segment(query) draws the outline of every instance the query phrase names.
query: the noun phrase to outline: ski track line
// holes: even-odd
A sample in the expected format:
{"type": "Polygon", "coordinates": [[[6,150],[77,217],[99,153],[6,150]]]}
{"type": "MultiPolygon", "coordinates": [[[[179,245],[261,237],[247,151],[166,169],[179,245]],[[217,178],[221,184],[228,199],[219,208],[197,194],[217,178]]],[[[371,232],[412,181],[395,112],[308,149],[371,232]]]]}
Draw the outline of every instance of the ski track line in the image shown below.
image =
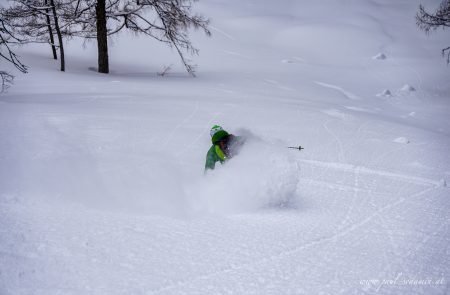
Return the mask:
{"type": "Polygon", "coordinates": [[[227,33],[222,30],[218,29],[218,28],[213,26],[209,26],[211,29],[221,34],[227,38],[233,41],[237,41],[236,40],[234,37],[227,33]]]}
{"type": "Polygon", "coordinates": [[[415,248],[410,250],[406,255],[406,257],[410,257],[411,256],[415,253],[417,253],[420,249],[424,247],[427,242],[433,237],[437,235],[437,233],[438,233],[443,230],[443,228],[449,225],[450,221],[447,218],[447,220],[439,225],[437,229],[432,232],[434,233],[429,233],[425,235],[425,236],[420,243],[419,242],[415,248]]]}
{"type": "Polygon", "coordinates": [[[322,82],[318,81],[315,81],[313,82],[325,88],[329,88],[335,90],[336,90],[342,94],[348,99],[355,100],[361,100],[358,96],[340,87],[335,85],[322,82]]]}
{"type": "MultiPolygon", "coordinates": [[[[187,145],[185,149],[175,155],[178,157],[184,154],[185,153],[195,144],[207,133],[209,132],[209,129],[205,129],[204,131],[200,132],[200,134],[192,141],[187,145]]],[[[211,126],[215,120],[216,121],[218,120],[216,119],[223,115],[223,112],[216,112],[211,118],[207,123],[207,126],[211,126]]],[[[233,107],[232,105],[232,109],[234,109],[236,108],[235,104],[233,107]]]]}
{"type": "Polygon", "coordinates": [[[340,163],[341,162],[346,162],[344,154],[343,144],[342,142],[337,135],[328,128],[327,124],[332,121],[328,121],[324,123],[323,126],[328,133],[335,139],[338,144],[339,148],[339,155],[338,155],[340,163]]]}
{"type": "Polygon", "coordinates": [[[381,160],[394,153],[402,150],[405,149],[406,145],[404,144],[400,144],[399,147],[388,150],[385,152],[383,152],[370,161],[371,164],[375,164],[381,161],[381,160]]]}
{"type": "Polygon", "coordinates": [[[423,91],[422,86],[423,82],[422,77],[418,71],[412,67],[410,66],[405,67],[408,69],[416,75],[418,79],[419,83],[418,87],[417,87],[422,93],[423,91]]]}
{"type": "Polygon", "coordinates": [[[329,168],[342,171],[349,172],[353,172],[357,169],[359,169],[359,172],[363,174],[370,174],[401,179],[405,181],[420,185],[424,185],[439,186],[441,182],[426,178],[391,172],[383,170],[374,169],[363,166],[359,166],[350,164],[335,162],[328,162],[313,160],[300,159],[299,162],[329,169],[329,168]]]}
{"type": "MultiPolygon", "coordinates": [[[[200,132],[200,134],[192,141],[180,152],[176,154],[176,157],[179,157],[184,154],[195,144],[207,133],[209,132],[209,129],[205,129],[204,131],[200,132]]],[[[217,118],[222,115],[222,112],[216,112],[212,117],[207,123],[207,126],[210,126],[211,126],[214,121],[216,121],[217,118]]]]}
{"type": "MultiPolygon", "coordinates": [[[[225,53],[231,56],[238,57],[246,59],[250,59],[251,58],[247,56],[237,52],[225,50],[221,50],[225,53]]],[[[229,92],[226,92],[228,91],[221,89],[226,93],[234,93],[233,91],[229,92]]]]}
{"type": "Polygon", "coordinates": [[[361,167],[357,167],[355,170],[354,181],[353,191],[352,198],[350,206],[349,206],[345,216],[338,227],[338,231],[339,230],[343,229],[348,222],[355,206],[355,202],[358,196],[359,192],[358,188],[359,188],[360,168],[361,167]]]}
{"type": "Polygon", "coordinates": [[[172,139],[176,131],[188,122],[195,116],[199,109],[199,101],[197,101],[194,110],[184,119],[177,125],[173,128],[169,135],[167,136],[165,141],[162,146],[163,148],[167,146],[167,145],[172,139]]]}
{"type": "MultiPolygon", "coordinates": [[[[378,216],[379,221],[380,219],[380,224],[387,236],[393,252],[396,257],[398,255],[397,250],[399,249],[399,245],[395,242],[393,238],[393,234],[391,228],[390,230],[388,224],[385,220],[384,216],[380,214],[378,216]]],[[[385,248],[384,250],[386,250],[385,248]]]]}
{"type": "MultiPolygon", "coordinates": [[[[380,274],[385,274],[389,273],[392,269],[392,267],[393,259],[389,257],[390,256],[386,254],[390,251],[389,250],[388,246],[387,246],[379,248],[382,250],[382,254],[384,261],[382,269],[379,273],[380,274]]],[[[387,244],[384,236],[377,234],[379,235],[373,235],[377,242],[377,243],[382,244],[387,244]]],[[[390,243],[392,248],[393,246],[391,239],[391,236],[389,236],[389,245],[390,243]]],[[[380,225],[386,232],[388,234],[391,232],[387,232],[385,228],[381,225],[380,225]]],[[[380,221],[381,219],[381,214],[377,216],[380,221]]],[[[366,233],[365,237],[369,236],[366,233]]],[[[393,251],[393,253],[397,254],[393,251]]]]}
{"type": "Polygon", "coordinates": [[[314,240],[306,244],[281,253],[277,256],[286,256],[290,254],[294,253],[309,247],[315,245],[328,241],[332,241],[341,237],[357,229],[371,221],[375,217],[380,216],[380,214],[397,206],[405,202],[408,198],[412,198],[416,197],[421,196],[429,192],[438,188],[438,186],[433,186],[420,191],[412,195],[407,198],[403,197],[400,198],[396,201],[386,205],[377,210],[372,214],[360,221],[349,226],[343,230],[337,232],[329,237],[325,237],[314,240]]]}
{"type": "Polygon", "coordinates": [[[310,185],[314,185],[324,187],[324,186],[332,190],[336,190],[348,192],[353,192],[357,191],[358,193],[377,194],[381,194],[368,189],[366,189],[358,187],[356,188],[350,185],[329,182],[321,180],[317,180],[312,178],[301,178],[301,180],[308,181],[307,184],[310,185]]]}
{"type": "Polygon", "coordinates": [[[419,84],[417,88],[418,90],[423,91],[422,86],[423,82],[422,77],[418,71],[414,68],[410,66],[403,66],[398,62],[396,58],[392,58],[393,61],[395,65],[399,66],[398,67],[406,69],[415,74],[418,80],[419,84]]]}
{"type": "Polygon", "coordinates": [[[278,81],[270,79],[264,79],[263,81],[272,86],[278,89],[286,91],[294,91],[296,90],[292,88],[284,85],[282,84],[278,81]]]}
{"type": "MultiPolygon", "coordinates": [[[[389,204],[375,211],[375,212],[359,222],[355,223],[340,231],[336,232],[330,236],[316,239],[309,242],[303,245],[298,246],[291,249],[288,249],[252,262],[246,263],[239,265],[233,265],[208,274],[196,276],[192,278],[179,281],[174,283],[151,291],[147,294],[156,294],[173,289],[178,287],[182,287],[194,281],[208,279],[218,275],[240,270],[251,268],[253,266],[259,265],[279,259],[283,258],[314,246],[327,242],[334,242],[338,239],[359,228],[370,222],[373,218],[381,216],[380,214],[397,206],[405,202],[408,198],[401,197],[396,201],[389,204]]],[[[438,186],[433,186],[418,192],[408,197],[411,198],[418,197],[438,188],[438,186]]]]}

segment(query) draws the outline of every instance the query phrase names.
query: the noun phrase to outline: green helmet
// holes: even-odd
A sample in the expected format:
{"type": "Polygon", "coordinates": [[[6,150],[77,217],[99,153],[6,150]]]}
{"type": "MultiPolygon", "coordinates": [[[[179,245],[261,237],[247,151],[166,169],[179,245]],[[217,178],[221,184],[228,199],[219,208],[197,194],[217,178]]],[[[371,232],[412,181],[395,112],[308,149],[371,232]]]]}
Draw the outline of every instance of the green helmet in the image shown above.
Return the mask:
{"type": "Polygon", "coordinates": [[[210,134],[212,143],[215,144],[219,142],[221,140],[229,136],[229,133],[224,130],[223,129],[222,127],[218,125],[214,125],[211,129],[210,134]]]}

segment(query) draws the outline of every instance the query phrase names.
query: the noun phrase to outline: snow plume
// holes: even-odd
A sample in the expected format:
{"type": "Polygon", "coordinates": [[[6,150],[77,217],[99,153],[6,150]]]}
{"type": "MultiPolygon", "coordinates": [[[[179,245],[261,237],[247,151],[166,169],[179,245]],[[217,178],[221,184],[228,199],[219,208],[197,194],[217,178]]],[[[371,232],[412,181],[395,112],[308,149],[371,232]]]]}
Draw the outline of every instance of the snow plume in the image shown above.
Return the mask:
{"type": "MultiPolygon", "coordinates": [[[[296,163],[290,159],[292,152],[279,143],[270,143],[259,138],[246,130],[239,130],[235,132],[248,140],[238,155],[204,175],[200,170],[196,176],[182,173],[177,159],[170,154],[147,150],[135,150],[130,146],[124,144],[108,145],[102,140],[103,129],[96,125],[90,134],[87,130],[82,137],[79,133],[90,128],[76,128],[71,125],[77,123],[53,119],[49,121],[39,121],[23,120],[21,128],[37,135],[32,137],[13,137],[1,147],[6,155],[0,174],[6,181],[0,182],[0,198],[22,202],[42,203],[57,202],[66,205],[77,203],[87,207],[102,210],[144,215],[159,215],[182,218],[207,212],[226,213],[246,212],[269,206],[294,206],[296,189],[299,176],[299,170],[296,163]]],[[[106,130],[113,133],[114,128],[106,130]]]]}
{"type": "Polygon", "coordinates": [[[292,160],[290,151],[282,146],[276,146],[260,139],[248,132],[239,132],[247,138],[246,143],[238,155],[228,161],[223,165],[217,164],[215,171],[209,171],[195,186],[190,189],[190,198],[193,203],[193,209],[205,212],[222,214],[247,212],[265,208],[277,208],[296,207],[297,197],[296,193],[300,170],[297,163],[292,160]]]}
{"type": "Polygon", "coordinates": [[[104,161],[101,170],[99,174],[101,178],[100,182],[102,186],[103,193],[96,199],[100,201],[99,205],[104,208],[146,215],[160,215],[174,217],[182,217],[185,213],[185,195],[182,188],[183,179],[176,164],[166,155],[162,154],[155,154],[144,158],[139,156],[127,155],[122,155],[121,158],[114,162],[110,161],[104,161]]]}
{"type": "MultiPolygon", "coordinates": [[[[31,120],[24,117],[19,126],[16,137],[12,132],[7,140],[0,142],[0,149],[5,157],[0,168],[0,202],[15,202],[36,204],[59,203],[64,207],[74,203],[82,206],[99,210],[145,215],[158,215],[180,217],[186,212],[183,188],[183,178],[180,174],[178,165],[170,155],[159,153],[150,149],[134,151],[132,145],[127,145],[122,142],[108,145],[100,135],[104,133],[119,137],[122,131],[97,125],[78,128],[75,121],[51,120],[31,120]],[[34,136],[21,136],[21,134],[34,134],[34,136]]],[[[13,117],[8,115],[1,118],[6,125],[13,117]]]]}
{"type": "Polygon", "coordinates": [[[22,191],[20,191],[19,201],[38,202],[59,202],[65,204],[76,203],[92,209],[143,215],[155,215],[175,217],[182,217],[185,213],[185,196],[182,189],[182,176],[177,174],[178,168],[164,155],[145,156],[121,153],[104,154],[94,157],[81,153],[70,157],[66,155],[62,158],[52,158],[27,163],[27,170],[16,176],[22,191]]]}
{"type": "Polygon", "coordinates": [[[273,208],[292,207],[296,205],[296,193],[299,176],[299,169],[296,162],[291,157],[293,152],[278,143],[270,143],[259,138],[247,130],[237,130],[236,134],[246,138],[246,142],[239,154],[222,165],[217,163],[216,169],[205,174],[200,174],[192,178],[181,173],[178,164],[166,154],[155,154],[144,158],[127,155],[122,159],[103,161],[105,165],[100,174],[104,177],[101,181],[105,190],[102,194],[110,199],[101,202],[101,204],[109,204],[116,208],[128,210],[139,213],[164,215],[174,217],[196,216],[210,213],[229,214],[247,212],[269,207],[273,208]]]}

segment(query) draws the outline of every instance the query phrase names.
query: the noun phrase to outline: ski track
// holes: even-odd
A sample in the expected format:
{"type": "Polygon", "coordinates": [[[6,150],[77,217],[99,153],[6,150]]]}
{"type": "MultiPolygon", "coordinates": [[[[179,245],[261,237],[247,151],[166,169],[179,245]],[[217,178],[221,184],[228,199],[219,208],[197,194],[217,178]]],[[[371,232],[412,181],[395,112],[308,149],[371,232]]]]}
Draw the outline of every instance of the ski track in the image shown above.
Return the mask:
{"type": "MultiPolygon", "coordinates": [[[[383,217],[383,213],[392,209],[404,203],[405,201],[420,197],[440,187],[439,182],[430,179],[391,172],[383,170],[370,169],[366,167],[347,164],[336,162],[324,162],[313,160],[299,160],[299,162],[319,167],[354,173],[354,186],[339,185],[310,179],[310,183],[317,183],[326,184],[331,188],[338,188],[348,190],[353,192],[352,200],[344,219],[332,235],[314,239],[306,243],[271,254],[252,262],[229,266],[208,274],[203,274],[173,283],[150,291],[149,294],[158,294],[186,286],[200,280],[208,280],[214,277],[235,272],[241,270],[251,271],[258,266],[262,267],[266,263],[272,263],[277,260],[294,255],[306,249],[326,243],[335,243],[348,234],[364,226],[376,218],[378,219],[386,234],[393,251],[397,251],[398,246],[392,237],[392,233],[383,217]],[[429,186],[422,190],[412,194],[407,197],[400,197],[396,200],[380,208],[362,220],[353,223],[349,223],[351,213],[356,206],[355,202],[359,192],[368,192],[373,198],[373,192],[369,190],[364,190],[359,187],[359,179],[361,174],[382,176],[396,178],[403,181],[415,184],[429,186]]],[[[428,235],[416,249],[417,250],[425,244],[430,237],[428,235]]],[[[384,259],[388,262],[389,257],[386,253],[387,249],[383,249],[384,259]]],[[[448,223],[444,223],[435,231],[439,232],[448,223]]],[[[386,263],[385,271],[390,271],[390,264],[386,263]]],[[[310,232],[314,231],[313,227],[310,232]]]]}
{"type": "Polygon", "coordinates": [[[278,81],[270,79],[264,79],[264,82],[276,88],[285,91],[287,91],[292,92],[296,90],[292,88],[284,85],[282,84],[278,81]]]}
{"type": "Polygon", "coordinates": [[[400,179],[414,184],[434,186],[439,186],[440,182],[439,181],[421,177],[407,175],[407,174],[396,173],[388,171],[374,169],[363,166],[357,166],[340,162],[326,162],[315,160],[298,159],[298,161],[302,163],[308,164],[319,167],[336,170],[344,172],[350,172],[354,173],[358,168],[360,173],[365,174],[369,174],[400,179]]]}
{"type": "MultiPolygon", "coordinates": [[[[391,248],[390,250],[394,252],[394,255],[398,255],[397,250],[398,252],[399,247],[398,245],[393,238],[393,234],[391,230],[389,228],[388,224],[385,220],[383,215],[380,214],[377,216],[380,221],[380,224],[384,230],[388,239],[390,246],[391,244],[391,248]]],[[[384,253],[386,262],[386,264],[389,264],[389,256],[385,254],[388,249],[387,249],[382,253],[384,253]]]]}
{"type": "MultiPolygon", "coordinates": [[[[194,57],[200,68],[196,80],[183,77],[181,64],[164,78],[148,73],[160,63],[176,64],[171,54],[157,48],[152,54],[154,61],[142,62],[153,44],[139,37],[139,46],[132,46],[127,36],[117,37],[110,77],[93,72],[91,56],[74,40],[67,44],[71,59],[67,72],[61,76],[45,58],[47,48],[25,46],[16,50],[32,71],[26,75],[17,75],[14,85],[0,98],[0,177],[0,294],[271,294],[449,294],[448,274],[449,216],[449,164],[447,152],[450,141],[446,136],[449,85],[444,77],[449,71],[438,52],[446,38],[434,33],[423,46],[412,46],[424,42],[411,17],[419,4],[408,1],[367,0],[341,3],[252,1],[201,1],[200,12],[214,20],[213,38],[191,35],[202,54],[194,57]],[[264,169],[297,180],[295,208],[266,207],[235,213],[202,212],[228,184],[203,175],[204,154],[210,146],[209,127],[218,123],[228,131],[244,129],[271,143],[299,142],[308,148],[287,160],[301,168],[292,172],[276,159],[267,167],[254,165],[247,175],[255,175],[255,182],[243,188],[237,183],[233,192],[243,204],[256,188],[267,186],[276,198],[288,183],[280,181],[269,188],[264,169]],[[445,286],[362,286],[359,279],[394,279],[400,272],[417,279],[444,277],[445,286]],[[408,83],[418,91],[414,92],[400,88],[408,83]],[[212,189],[201,196],[201,188],[212,189]],[[373,59],[383,53],[386,59],[373,59]],[[378,96],[388,89],[391,94],[378,96]]],[[[246,184],[243,171],[220,165],[216,175],[231,176],[246,184]]]]}
{"type": "Polygon", "coordinates": [[[435,236],[445,228],[443,227],[449,227],[450,223],[450,221],[448,218],[447,220],[439,225],[438,226],[432,233],[428,233],[424,235],[426,236],[422,239],[421,243],[417,244],[417,246],[409,251],[406,255],[406,257],[411,257],[414,253],[418,253],[421,248],[423,248],[430,239],[435,236]]]}
{"type": "Polygon", "coordinates": [[[181,128],[194,118],[197,113],[199,109],[199,101],[196,101],[196,104],[194,108],[190,114],[185,118],[177,125],[172,129],[167,137],[164,141],[162,145],[162,148],[166,147],[170,142],[174,136],[177,130],[181,128]]]}
{"type": "Polygon", "coordinates": [[[329,127],[327,125],[332,121],[328,121],[323,124],[324,129],[334,138],[337,143],[339,148],[339,152],[338,157],[339,161],[343,163],[346,162],[344,153],[344,149],[342,141],[339,138],[336,134],[335,132],[331,131],[329,127]]]}
{"type": "Polygon", "coordinates": [[[234,272],[240,270],[246,270],[251,271],[257,266],[261,266],[267,263],[273,264],[277,260],[296,254],[311,247],[320,245],[327,242],[332,242],[334,243],[341,238],[365,225],[377,217],[382,219],[382,213],[390,210],[402,204],[408,199],[417,198],[438,188],[437,186],[432,186],[413,194],[407,198],[403,197],[378,209],[373,213],[367,217],[361,220],[340,229],[331,235],[315,239],[304,244],[299,245],[292,248],[283,250],[277,253],[266,256],[249,263],[245,263],[226,267],[208,274],[204,274],[196,276],[183,280],[155,289],[149,291],[149,294],[157,294],[178,288],[182,288],[190,284],[200,280],[208,280],[214,277],[234,272]]]}
{"type": "Polygon", "coordinates": [[[210,26],[210,30],[211,29],[219,33],[227,38],[232,41],[236,41],[236,38],[220,29],[214,26],[210,26]]]}
{"type": "MultiPolygon", "coordinates": [[[[206,124],[202,125],[205,126],[204,130],[199,133],[197,137],[190,141],[188,145],[175,155],[177,156],[175,157],[180,157],[188,151],[192,149],[193,146],[208,134],[209,135],[210,126],[220,121],[219,118],[223,116],[224,116],[224,111],[219,111],[221,112],[215,112],[211,117],[206,124]]],[[[227,111],[226,114],[233,113],[237,106],[236,105],[232,105],[230,110],[227,111]]]]}
{"type": "Polygon", "coordinates": [[[355,203],[358,197],[359,191],[358,189],[359,187],[360,167],[357,167],[354,171],[354,179],[353,192],[350,205],[347,210],[345,217],[342,221],[338,227],[338,229],[342,229],[350,219],[352,213],[355,206],[355,203]]]}
{"type": "Polygon", "coordinates": [[[360,98],[356,95],[346,90],[341,87],[335,85],[322,82],[318,81],[314,81],[316,84],[321,86],[325,88],[329,88],[335,90],[339,92],[346,98],[352,100],[360,100],[360,98]]]}
{"type": "Polygon", "coordinates": [[[219,118],[222,114],[222,112],[216,112],[212,117],[205,125],[206,126],[204,130],[201,132],[200,132],[198,136],[193,140],[183,149],[178,153],[175,155],[178,157],[180,157],[188,151],[198,142],[204,137],[208,134],[209,135],[210,125],[211,127],[213,123],[217,121],[218,121],[218,116],[219,118]]]}

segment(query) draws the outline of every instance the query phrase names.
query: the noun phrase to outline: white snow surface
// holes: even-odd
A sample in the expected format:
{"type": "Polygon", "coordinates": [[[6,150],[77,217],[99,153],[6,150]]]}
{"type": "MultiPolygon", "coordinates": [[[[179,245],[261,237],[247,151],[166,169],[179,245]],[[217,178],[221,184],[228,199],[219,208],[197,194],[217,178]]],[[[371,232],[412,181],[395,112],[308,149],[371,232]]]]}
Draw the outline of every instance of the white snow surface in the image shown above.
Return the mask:
{"type": "MultiPolygon", "coordinates": [[[[450,189],[446,184],[450,178],[450,71],[439,51],[448,45],[448,31],[438,31],[428,36],[416,28],[414,16],[421,0],[270,1],[266,0],[202,0],[193,7],[211,18],[212,39],[194,31],[192,41],[202,51],[193,60],[199,65],[196,79],[185,74],[174,51],[146,38],[123,34],[110,39],[111,74],[103,75],[89,69],[96,66],[96,44],[73,40],[66,44],[67,72],[58,72],[58,62],[52,60],[48,46],[30,45],[17,49],[24,63],[31,67],[28,75],[16,74],[15,84],[0,99],[0,295],[13,294],[450,294],[450,189]],[[204,175],[205,154],[210,146],[209,129],[217,123],[232,133],[250,138],[239,155],[204,175]],[[155,74],[172,63],[172,69],[164,78],[155,74]],[[388,57],[382,61],[371,58],[381,52],[388,57]],[[385,88],[397,91],[377,97],[385,88]],[[303,145],[302,152],[285,147],[303,145]],[[404,85],[412,86],[415,91],[401,91],[404,85]]],[[[429,10],[435,9],[441,1],[423,1],[429,10]]]]}

